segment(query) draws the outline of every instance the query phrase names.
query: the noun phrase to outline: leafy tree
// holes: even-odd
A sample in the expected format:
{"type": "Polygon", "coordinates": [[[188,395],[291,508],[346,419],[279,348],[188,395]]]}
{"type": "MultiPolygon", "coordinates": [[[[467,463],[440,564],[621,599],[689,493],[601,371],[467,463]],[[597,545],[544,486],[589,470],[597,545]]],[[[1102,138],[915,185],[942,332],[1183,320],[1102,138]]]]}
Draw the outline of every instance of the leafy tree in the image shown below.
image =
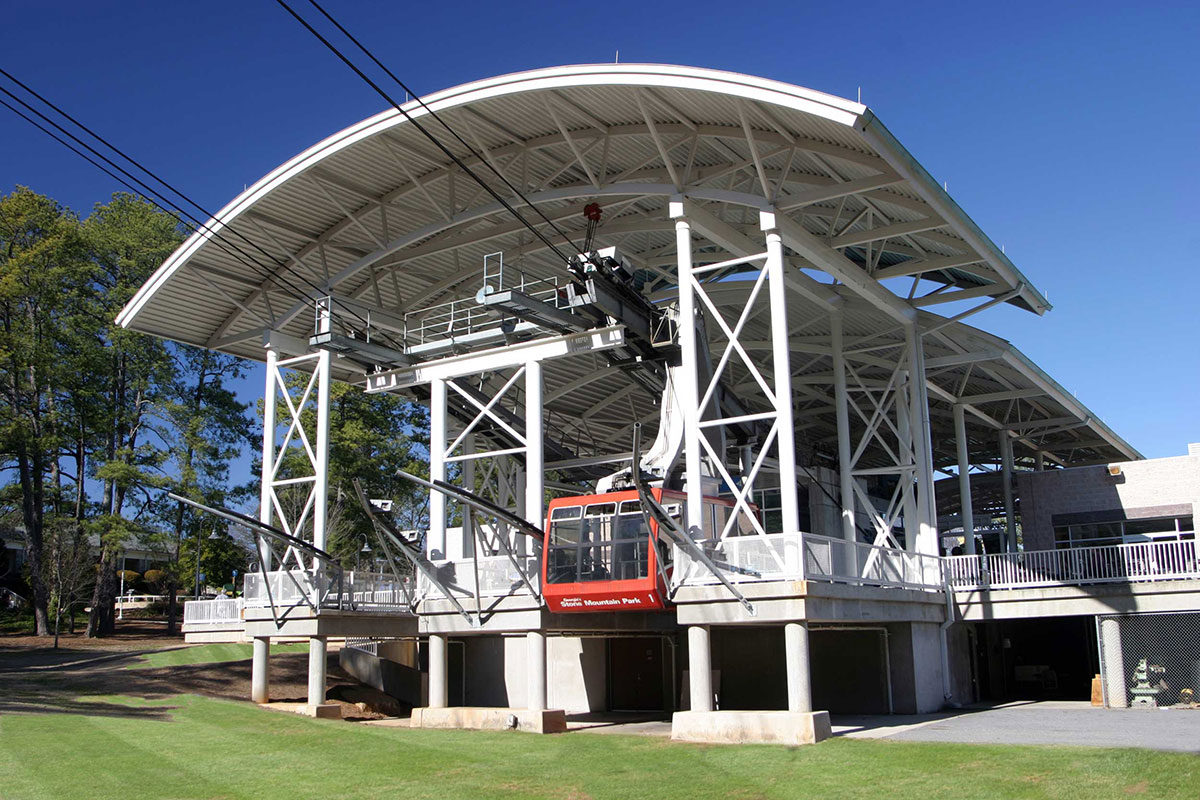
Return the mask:
{"type": "MultiPolygon", "coordinates": [[[[204,503],[223,504],[228,502],[229,464],[254,437],[253,423],[248,413],[249,406],[238,401],[227,383],[244,375],[244,364],[234,357],[193,347],[178,346],[173,351],[176,379],[160,405],[169,466],[174,476],[170,484],[176,493],[204,503]]],[[[184,503],[177,501],[165,509],[168,531],[160,535],[171,563],[165,573],[165,588],[168,595],[168,633],[174,633],[176,622],[176,593],[189,574],[181,562],[186,541],[194,541],[201,533],[204,520],[184,503]]]]}
{"type": "Polygon", "coordinates": [[[48,504],[46,477],[52,473],[51,494],[57,474],[59,441],[62,433],[55,401],[56,390],[67,375],[71,360],[63,357],[73,350],[72,326],[65,322],[78,314],[92,276],[92,267],[84,258],[78,219],[60,205],[21,186],[0,201],[0,365],[0,449],[9,470],[15,468],[21,491],[21,520],[27,543],[29,576],[37,634],[49,634],[48,606],[50,598],[44,561],[45,512],[48,504]]]}
{"type": "Polygon", "coordinates": [[[54,619],[54,649],[58,647],[63,615],[69,616],[69,629],[73,634],[75,613],[95,579],[94,561],[88,539],[79,526],[69,517],[57,517],[46,529],[44,539],[43,581],[49,590],[54,619]]]}
{"type": "MultiPolygon", "coordinates": [[[[122,329],[110,322],[101,330],[107,369],[102,424],[103,437],[94,476],[103,483],[97,524],[101,544],[100,569],[94,590],[87,634],[92,637],[114,630],[114,598],[117,590],[116,567],[122,544],[144,520],[154,499],[147,490],[165,484],[159,471],[164,459],[163,451],[150,438],[151,410],[173,378],[173,364],[163,341],[122,329]],[[139,495],[139,504],[131,510],[125,507],[130,491],[139,495]]],[[[147,202],[127,194],[118,193],[108,205],[98,206],[82,227],[89,254],[99,270],[100,303],[109,321],[182,240],[177,221],[147,202]]]]}
{"type": "MultiPolygon", "coordinates": [[[[200,556],[198,572],[205,575],[200,587],[201,591],[207,586],[221,586],[235,582],[233,572],[237,571],[238,575],[244,575],[249,561],[252,556],[251,547],[234,535],[224,525],[213,530],[210,523],[200,530],[200,556]]],[[[194,538],[184,544],[179,557],[178,566],[180,575],[192,581],[197,573],[196,542],[194,538]]]]}

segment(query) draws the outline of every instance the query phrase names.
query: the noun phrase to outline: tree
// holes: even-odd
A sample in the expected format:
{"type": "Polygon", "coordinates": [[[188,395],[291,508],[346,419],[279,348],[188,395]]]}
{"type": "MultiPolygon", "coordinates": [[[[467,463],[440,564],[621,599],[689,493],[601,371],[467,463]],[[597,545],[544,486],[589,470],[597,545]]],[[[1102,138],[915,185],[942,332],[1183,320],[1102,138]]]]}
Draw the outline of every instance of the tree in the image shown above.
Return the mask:
{"type": "MultiPolygon", "coordinates": [[[[244,372],[243,362],[231,356],[187,346],[178,346],[173,349],[176,379],[160,406],[159,412],[164,422],[168,461],[174,476],[172,486],[175,493],[200,502],[219,504],[227,502],[228,465],[253,438],[253,425],[248,413],[249,406],[238,401],[227,382],[240,378],[244,372]]],[[[176,501],[165,509],[169,528],[165,545],[171,563],[166,572],[166,587],[168,595],[168,633],[174,633],[176,621],[176,593],[188,572],[181,563],[185,542],[201,535],[203,520],[183,502],[176,501]]]]}
{"type": "Polygon", "coordinates": [[[69,359],[63,357],[72,351],[74,326],[66,322],[79,314],[92,278],[92,267],[84,257],[78,220],[60,205],[21,186],[0,201],[0,365],[0,448],[8,468],[15,468],[21,491],[21,519],[27,543],[29,577],[37,634],[49,634],[48,604],[50,599],[43,556],[48,473],[57,483],[59,442],[62,433],[55,401],[57,387],[68,375],[69,359]]]}
{"type": "Polygon", "coordinates": [[[66,614],[71,618],[70,631],[74,631],[74,615],[77,605],[83,600],[95,576],[94,561],[87,537],[71,518],[56,518],[55,523],[47,527],[44,537],[43,581],[50,593],[51,607],[54,613],[54,649],[58,647],[62,617],[66,614]]]}
{"type": "MultiPolygon", "coordinates": [[[[164,341],[125,330],[110,322],[101,331],[108,368],[103,407],[103,439],[94,476],[103,482],[98,521],[101,547],[100,565],[86,634],[95,637],[114,630],[114,600],[117,589],[116,564],[122,545],[150,509],[155,498],[146,490],[166,484],[160,471],[164,456],[161,448],[149,441],[151,410],[173,378],[173,366],[164,341]],[[140,504],[131,512],[125,507],[129,491],[138,492],[140,504]]],[[[109,321],[182,240],[177,220],[132,195],[117,193],[110,204],[98,206],[82,226],[89,253],[99,272],[100,301],[109,321]]]]}

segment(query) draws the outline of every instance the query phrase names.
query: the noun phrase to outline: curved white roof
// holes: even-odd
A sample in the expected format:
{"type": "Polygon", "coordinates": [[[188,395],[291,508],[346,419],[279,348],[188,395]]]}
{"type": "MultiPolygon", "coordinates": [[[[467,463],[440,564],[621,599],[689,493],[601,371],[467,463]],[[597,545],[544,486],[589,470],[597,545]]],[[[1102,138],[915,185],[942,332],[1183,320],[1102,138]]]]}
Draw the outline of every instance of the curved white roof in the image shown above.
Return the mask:
{"type": "MultiPolygon", "coordinates": [[[[863,105],[808,89],[739,74],[668,65],[606,64],[557,67],[492,78],[435,93],[423,101],[478,150],[486,164],[462,150],[419,103],[409,102],[404,111],[427,126],[487,180],[494,167],[575,240],[582,240],[584,204],[598,201],[605,210],[596,245],[615,245],[649,276],[658,297],[674,289],[674,227],[665,206],[680,194],[729,234],[726,241],[699,246],[696,258],[711,263],[730,258],[730,241],[757,231],[757,210],[771,207],[785,220],[789,262],[819,297],[795,301],[795,314],[822,316],[821,302],[842,298],[861,335],[878,335],[901,318],[940,321],[929,310],[950,301],[1009,302],[1041,314],[1050,304],[863,105]]],[[[484,255],[503,251],[506,265],[536,279],[562,275],[563,264],[393,108],[335,134],[273,170],[222,209],[204,232],[195,233],[163,264],[117,318],[126,327],[251,358],[261,358],[263,331],[276,330],[306,339],[312,331],[312,300],[324,294],[380,319],[404,320],[436,303],[473,296],[479,287],[484,255]]],[[[978,368],[962,363],[943,369],[947,398],[932,392],[934,402],[970,395],[1003,397],[1004,409],[981,405],[975,418],[1004,426],[1006,419],[1080,419],[1055,440],[1028,443],[1068,461],[1138,455],[1006,343],[999,342],[1014,358],[1008,370],[994,357],[978,368]]],[[[630,399],[609,425],[585,398],[557,391],[580,382],[566,361],[547,371],[548,393],[564,414],[589,414],[610,435],[634,414],[650,417],[655,398],[630,399]]],[[[935,358],[941,340],[950,356],[972,329],[954,322],[925,339],[935,358]]],[[[593,402],[599,389],[621,393],[622,374],[616,371],[586,392],[593,402]]],[[[822,412],[814,406],[809,416],[821,427],[822,412]]],[[[819,325],[804,336],[824,336],[819,325]]],[[[829,371],[817,361],[813,375],[829,371]]]]}

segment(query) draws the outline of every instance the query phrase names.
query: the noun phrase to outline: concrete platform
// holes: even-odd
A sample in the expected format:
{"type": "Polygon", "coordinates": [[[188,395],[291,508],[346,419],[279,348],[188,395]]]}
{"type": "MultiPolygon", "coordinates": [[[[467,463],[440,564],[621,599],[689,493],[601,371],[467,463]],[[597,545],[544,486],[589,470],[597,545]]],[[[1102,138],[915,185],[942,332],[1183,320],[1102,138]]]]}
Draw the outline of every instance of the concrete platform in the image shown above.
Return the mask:
{"type": "Polygon", "coordinates": [[[793,745],[814,744],[833,736],[828,712],[822,711],[813,712],[763,711],[681,711],[673,714],[671,738],[676,741],[739,744],[758,743],[793,745]]]}
{"type": "Polygon", "coordinates": [[[437,729],[514,730],[540,734],[565,732],[567,728],[565,713],[562,709],[546,710],[482,707],[463,707],[431,708],[425,707],[412,709],[410,727],[437,729]]]}
{"type": "Polygon", "coordinates": [[[264,709],[299,714],[315,718],[336,719],[342,719],[341,707],[337,704],[316,704],[285,702],[273,702],[259,705],[264,709]]]}

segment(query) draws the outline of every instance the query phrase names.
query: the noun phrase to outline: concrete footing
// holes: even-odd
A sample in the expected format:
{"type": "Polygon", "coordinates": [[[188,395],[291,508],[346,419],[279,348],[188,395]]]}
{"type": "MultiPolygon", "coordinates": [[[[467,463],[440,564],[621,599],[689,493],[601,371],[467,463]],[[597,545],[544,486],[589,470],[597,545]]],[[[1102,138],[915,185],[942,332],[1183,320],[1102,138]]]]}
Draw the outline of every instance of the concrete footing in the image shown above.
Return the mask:
{"type": "Polygon", "coordinates": [[[681,711],[674,714],[672,720],[672,739],[678,741],[733,744],[760,743],[792,745],[813,744],[831,737],[832,733],[828,712],[748,711],[681,711]]]}
{"type": "Polygon", "coordinates": [[[341,707],[335,703],[316,704],[285,702],[268,702],[259,706],[269,710],[294,713],[316,718],[333,719],[342,719],[341,707]]]}
{"type": "Polygon", "coordinates": [[[411,728],[502,730],[513,729],[533,733],[557,733],[566,731],[565,713],[562,709],[547,710],[483,707],[451,707],[435,708],[413,708],[410,723],[411,728]]]}

